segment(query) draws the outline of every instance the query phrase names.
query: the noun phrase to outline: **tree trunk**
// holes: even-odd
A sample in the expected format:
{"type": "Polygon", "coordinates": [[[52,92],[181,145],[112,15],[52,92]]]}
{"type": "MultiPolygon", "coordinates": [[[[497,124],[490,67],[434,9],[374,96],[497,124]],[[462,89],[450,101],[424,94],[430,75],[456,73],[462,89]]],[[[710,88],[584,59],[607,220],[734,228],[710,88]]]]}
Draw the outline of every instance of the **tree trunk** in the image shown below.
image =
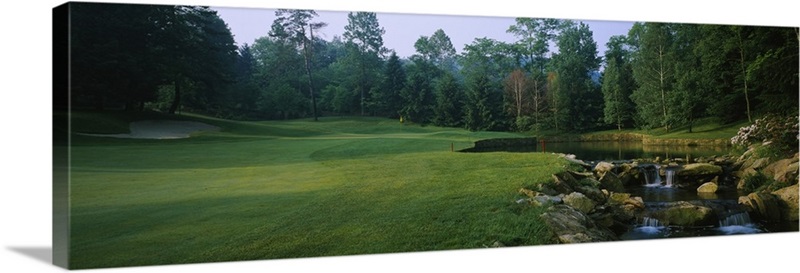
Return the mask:
{"type": "Polygon", "coordinates": [[[742,75],[744,84],[744,91],[746,103],[746,112],[748,119],[748,121],[752,123],[751,113],[750,108],[750,104],[748,92],[747,79],[747,74],[745,66],[745,62],[743,52],[743,42],[741,36],[741,29],[737,33],[739,45],[740,57],[740,63],[742,71],[742,75]]]}
{"type": "Polygon", "coordinates": [[[174,96],[173,100],[169,109],[169,113],[174,115],[179,106],[181,98],[180,82],[180,78],[174,82],[174,90],[175,88],[174,96]]]}
{"type": "MultiPolygon", "coordinates": [[[[317,108],[316,101],[313,89],[312,73],[311,70],[310,61],[311,55],[308,49],[308,45],[305,39],[303,39],[303,46],[305,61],[305,66],[308,78],[309,89],[309,93],[312,100],[312,108],[314,121],[318,121],[317,108]]],[[[310,33],[311,37],[311,41],[313,44],[313,30],[311,26],[309,26],[310,33]]]]}
{"type": "Polygon", "coordinates": [[[667,112],[666,99],[664,87],[665,73],[664,69],[663,50],[664,52],[663,46],[659,50],[659,59],[660,69],[659,71],[660,81],[661,101],[664,120],[664,125],[667,132],[669,132],[670,128],[668,120],[667,112]]]}

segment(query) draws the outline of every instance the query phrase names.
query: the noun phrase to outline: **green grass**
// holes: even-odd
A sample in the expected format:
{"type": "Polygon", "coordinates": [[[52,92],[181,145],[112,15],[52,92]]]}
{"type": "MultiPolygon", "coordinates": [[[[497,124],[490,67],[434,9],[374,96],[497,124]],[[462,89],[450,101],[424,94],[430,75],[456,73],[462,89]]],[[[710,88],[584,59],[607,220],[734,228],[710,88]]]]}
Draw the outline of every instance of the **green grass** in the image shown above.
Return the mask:
{"type": "Polygon", "coordinates": [[[648,135],[648,136],[659,139],[729,139],[737,134],[739,128],[751,124],[745,120],[729,123],[721,123],[712,118],[705,118],[695,121],[692,127],[692,133],[686,125],[673,128],[668,132],[663,128],[655,128],[648,130],[629,129],[617,130],[608,130],[586,133],[588,135],[608,134],[627,133],[648,135]]]}
{"type": "MultiPolygon", "coordinates": [[[[257,122],[238,122],[186,115],[186,119],[199,120],[222,127],[222,131],[205,133],[188,139],[168,140],[135,140],[73,136],[71,186],[70,260],[72,268],[88,268],[342,255],[481,248],[498,241],[509,246],[553,243],[538,216],[542,209],[516,204],[519,188],[550,180],[550,175],[565,168],[567,162],[552,155],[536,153],[450,153],[451,143],[458,149],[470,147],[473,141],[486,138],[520,136],[512,133],[472,132],[458,129],[404,125],[394,120],[361,117],[343,118],[324,118],[319,122],[304,120],[257,122]]],[[[108,119],[109,127],[116,127],[122,118],[92,113],[80,117],[85,121],[108,119]]],[[[159,114],[148,118],[165,118],[159,114]]]]}

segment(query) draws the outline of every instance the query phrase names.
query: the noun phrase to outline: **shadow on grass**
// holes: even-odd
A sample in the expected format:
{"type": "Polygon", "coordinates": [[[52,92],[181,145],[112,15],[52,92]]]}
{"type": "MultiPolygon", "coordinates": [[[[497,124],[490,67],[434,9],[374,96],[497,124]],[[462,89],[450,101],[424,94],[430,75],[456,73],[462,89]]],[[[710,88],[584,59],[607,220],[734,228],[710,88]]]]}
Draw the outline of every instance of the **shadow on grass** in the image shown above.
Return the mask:
{"type": "Polygon", "coordinates": [[[8,249],[12,251],[29,257],[44,263],[48,264],[52,264],[52,247],[8,247],[8,249]]]}

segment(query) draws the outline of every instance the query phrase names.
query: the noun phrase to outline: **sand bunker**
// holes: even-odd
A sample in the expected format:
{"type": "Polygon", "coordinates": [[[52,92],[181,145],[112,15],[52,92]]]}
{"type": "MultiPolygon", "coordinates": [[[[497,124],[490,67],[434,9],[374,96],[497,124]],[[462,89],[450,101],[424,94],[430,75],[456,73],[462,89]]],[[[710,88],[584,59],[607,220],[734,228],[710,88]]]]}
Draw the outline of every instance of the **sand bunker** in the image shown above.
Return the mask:
{"type": "Polygon", "coordinates": [[[130,127],[131,134],[81,134],[84,135],[104,137],[125,138],[150,139],[173,139],[188,138],[192,133],[206,131],[220,131],[219,127],[214,126],[199,122],[185,121],[159,120],[150,120],[146,121],[131,122],[130,127]]]}

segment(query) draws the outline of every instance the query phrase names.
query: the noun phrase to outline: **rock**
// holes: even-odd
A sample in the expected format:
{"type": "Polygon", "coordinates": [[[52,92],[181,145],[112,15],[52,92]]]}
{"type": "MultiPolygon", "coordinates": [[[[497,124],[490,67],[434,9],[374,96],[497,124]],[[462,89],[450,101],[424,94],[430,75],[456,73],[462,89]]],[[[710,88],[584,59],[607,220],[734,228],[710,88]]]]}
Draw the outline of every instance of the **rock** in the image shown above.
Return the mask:
{"type": "Polygon", "coordinates": [[[541,216],[544,222],[553,233],[554,237],[561,243],[580,243],[591,242],[612,241],[617,240],[616,236],[609,230],[595,224],[593,220],[575,208],[565,205],[556,205],[549,208],[541,216]]]}
{"type": "Polygon", "coordinates": [[[779,222],[781,219],[781,210],[779,206],[778,200],[774,195],[767,193],[762,193],[752,193],[745,196],[740,196],[738,202],[745,207],[745,208],[751,215],[754,218],[763,220],[767,222],[779,222]]]}
{"type": "Polygon", "coordinates": [[[576,159],[574,155],[564,155],[563,158],[570,162],[584,167],[588,169],[592,167],[591,165],[579,159],[576,159]]]}
{"type": "Polygon", "coordinates": [[[576,188],[575,187],[575,191],[583,194],[598,204],[602,204],[606,202],[606,197],[599,188],[590,186],[580,186],[576,188]]]}
{"type": "Polygon", "coordinates": [[[563,201],[564,203],[584,213],[588,213],[592,211],[596,204],[593,200],[587,197],[583,194],[579,192],[574,192],[564,197],[563,201]]]}
{"type": "Polygon", "coordinates": [[[782,219],[785,221],[799,221],[800,211],[797,206],[800,205],[800,201],[798,198],[798,184],[793,185],[788,187],[783,188],[773,192],[772,194],[776,196],[781,206],[782,212],[782,219]]]}
{"type": "Polygon", "coordinates": [[[717,175],[722,174],[722,167],[711,164],[705,163],[693,163],[689,164],[683,166],[683,168],[677,171],[675,175],[684,176],[694,176],[713,175],[717,175]]]}
{"type": "Polygon", "coordinates": [[[539,195],[530,199],[530,201],[531,205],[536,206],[547,206],[551,205],[560,204],[563,202],[561,198],[556,196],[539,195]]]}
{"type": "Polygon", "coordinates": [[[594,177],[594,174],[591,172],[583,172],[567,171],[573,178],[577,180],[581,180],[594,177]]]}
{"type": "Polygon", "coordinates": [[[614,220],[618,222],[627,222],[635,218],[636,214],[644,210],[644,204],[640,197],[631,198],[630,193],[621,193],[611,192],[606,203],[611,213],[614,220]]]}
{"type": "Polygon", "coordinates": [[[748,167],[756,170],[761,169],[767,166],[769,162],[769,159],[767,158],[759,158],[761,159],[757,159],[748,167]]]}
{"type": "Polygon", "coordinates": [[[708,193],[698,192],[697,195],[699,199],[706,200],[718,200],[719,198],[719,196],[715,193],[708,193]]]}
{"type": "MultiPolygon", "coordinates": [[[[546,183],[542,183],[538,185],[538,191],[546,195],[557,195],[561,192],[556,191],[553,186],[545,184],[546,183]]],[[[571,192],[571,189],[567,189],[570,190],[571,192]]]]}
{"type": "Polygon", "coordinates": [[[589,215],[589,216],[595,223],[596,224],[603,227],[608,228],[614,225],[614,219],[612,214],[608,213],[596,213],[589,215]]]}
{"type": "Polygon", "coordinates": [[[701,186],[697,188],[697,192],[700,193],[715,193],[718,189],[718,187],[716,183],[712,182],[708,182],[701,185],[701,186]]]}
{"type": "Polygon", "coordinates": [[[639,173],[638,172],[638,168],[636,168],[631,164],[627,163],[623,163],[619,168],[618,177],[624,186],[627,186],[635,182],[634,176],[635,176],[633,172],[639,173]]]}
{"type": "Polygon", "coordinates": [[[594,171],[600,176],[602,177],[605,173],[611,172],[615,167],[615,165],[611,163],[603,161],[601,161],[594,167],[594,171]]]}
{"type": "Polygon", "coordinates": [[[531,198],[541,195],[538,192],[528,189],[524,188],[521,188],[518,192],[531,198]]]}
{"type": "Polygon", "coordinates": [[[622,193],[612,192],[609,197],[607,204],[613,206],[618,205],[622,205],[626,202],[625,201],[629,199],[631,195],[628,193],[622,193]]]}
{"type": "Polygon", "coordinates": [[[667,207],[653,213],[652,216],[657,219],[665,225],[692,226],[698,226],[713,225],[717,223],[716,215],[712,209],[708,207],[695,205],[684,201],[679,201],[668,205],[667,207]]]}
{"type": "Polygon", "coordinates": [[[644,209],[645,207],[644,203],[642,198],[637,196],[638,197],[632,197],[625,200],[624,203],[626,205],[631,205],[638,209],[644,209]]]}
{"type": "Polygon", "coordinates": [[[612,192],[624,192],[625,190],[624,186],[622,182],[617,175],[611,172],[605,172],[601,177],[599,181],[602,188],[606,189],[612,192]]]}
{"type": "Polygon", "coordinates": [[[574,191],[570,184],[578,184],[569,174],[561,173],[563,174],[555,174],[551,176],[554,180],[553,184],[549,186],[555,191],[564,194],[568,194],[574,191]]]}
{"type": "MultiPolygon", "coordinates": [[[[563,183],[572,189],[580,185],[576,179],[575,178],[570,172],[559,172],[561,173],[553,174],[552,176],[554,180],[554,181],[563,183]]],[[[567,194],[569,193],[564,193],[567,194]]]]}
{"type": "Polygon", "coordinates": [[[497,248],[504,247],[506,246],[502,243],[498,241],[496,241],[489,247],[493,248],[497,248]]]}
{"type": "Polygon", "coordinates": [[[758,172],[752,168],[748,168],[741,171],[734,173],[734,176],[738,178],[737,186],[737,190],[744,190],[745,186],[745,177],[754,175],[758,172]]]}
{"type": "Polygon", "coordinates": [[[798,175],[798,164],[797,160],[793,158],[779,160],[769,165],[763,169],[763,172],[766,176],[771,177],[775,180],[781,182],[788,182],[792,181],[796,182],[798,175]]]}

